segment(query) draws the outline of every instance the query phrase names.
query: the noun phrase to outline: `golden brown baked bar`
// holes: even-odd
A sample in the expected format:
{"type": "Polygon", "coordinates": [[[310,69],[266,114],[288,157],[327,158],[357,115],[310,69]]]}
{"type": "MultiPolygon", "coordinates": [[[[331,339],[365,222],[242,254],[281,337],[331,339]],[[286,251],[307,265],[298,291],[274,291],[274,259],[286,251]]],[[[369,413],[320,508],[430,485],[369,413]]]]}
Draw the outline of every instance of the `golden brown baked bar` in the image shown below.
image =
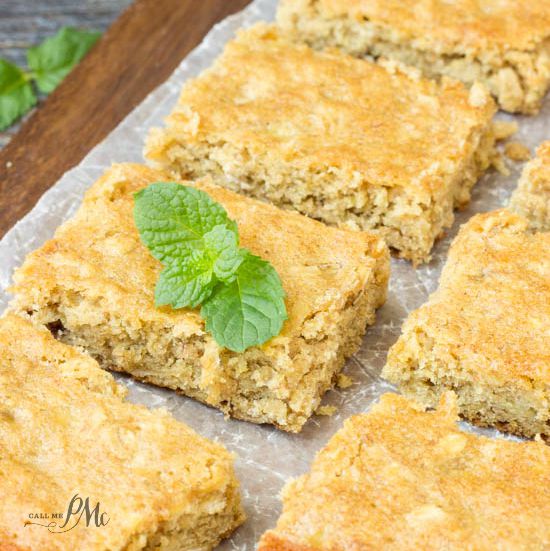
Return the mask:
{"type": "Polygon", "coordinates": [[[529,220],[531,228],[538,231],[550,231],[550,141],[546,141],[538,147],[536,157],[527,164],[524,169],[518,185],[511,198],[510,207],[513,211],[525,217],[529,220]]]}
{"type": "Polygon", "coordinates": [[[422,307],[410,314],[404,325],[401,337],[390,350],[383,375],[398,386],[402,392],[427,406],[434,406],[446,388],[456,391],[461,416],[476,424],[495,427],[529,438],[539,434],[550,438],[550,350],[549,341],[550,315],[550,233],[529,233],[527,220],[506,210],[500,210],[476,216],[463,226],[452,245],[440,281],[439,288],[422,307]]]}
{"type": "Polygon", "coordinates": [[[261,24],[238,34],[212,68],[184,86],[178,105],[168,118],[166,128],[151,132],[145,153],[155,165],[187,179],[210,175],[215,183],[300,212],[333,225],[347,224],[353,228],[377,231],[399,255],[417,262],[427,260],[435,239],[453,221],[453,208],[468,203],[471,188],[492,161],[494,140],[491,121],[496,106],[480,86],[469,93],[459,82],[437,84],[391,66],[386,68],[336,52],[320,53],[302,45],[295,45],[281,37],[275,27],[261,24]]]}
{"type": "Polygon", "coordinates": [[[418,405],[394,394],[385,394],[369,413],[351,417],[316,457],[309,473],[287,484],[283,492],[283,511],[275,529],[267,532],[260,542],[259,551],[312,551],[409,550],[440,551],[513,549],[526,551],[547,549],[550,544],[550,448],[539,442],[521,443],[483,437],[462,431],[457,426],[456,404],[452,393],[446,393],[436,411],[426,412],[418,405]]]}
{"type": "Polygon", "coordinates": [[[56,232],[55,238],[30,255],[15,276],[13,309],[30,315],[36,323],[47,325],[64,342],[82,346],[106,368],[128,372],[138,379],[180,391],[238,418],[260,423],[271,423],[287,431],[298,431],[316,409],[325,391],[329,389],[348,356],[358,348],[366,326],[374,322],[376,308],[384,302],[389,274],[389,253],[383,240],[371,234],[340,230],[244,197],[204,182],[196,185],[225,207],[230,217],[238,223],[241,245],[270,262],[279,274],[285,291],[288,316],[281,333],[260,347],[251,347],[241,354],[219,347],[205,328],[198,310],[154,307],[154,289],[161,267],[141,242],[133,220],[134,192],[155,181],[166,181],[166,175],[140,165],[118,165],[107,172],[89,191],[79,212],[56,232]]]}
{"type": "Polygon", "coordinates": [[[29,321],[13,315],[0,319],[0,550],[16,551],[193,550],[210,550],[244,520],[240,503],[239,486],[234,473],[232,456],[221,446],[201,437],[162,410],[153,411],[124,401],[125,390],[89,356],[54,339],[47,330],[37,328],[29,321]],[[88,525],[84,502],[87,498],[91,514],[88,525]]]}
{"type": "Polygon", "coordinates": [[[278,12],[278,23],[289,36],[317,48],[336,46],[353,55],[396,60],[419,69],[428,77],[448,76],[460,80],[469,85],[478,82],[484,83],[496,98],[501,108],[507,111],[534,114],[539,110],[543,98],[550,85],[550,2],[546,0],[413,0],[281,0],[278,12]]]}

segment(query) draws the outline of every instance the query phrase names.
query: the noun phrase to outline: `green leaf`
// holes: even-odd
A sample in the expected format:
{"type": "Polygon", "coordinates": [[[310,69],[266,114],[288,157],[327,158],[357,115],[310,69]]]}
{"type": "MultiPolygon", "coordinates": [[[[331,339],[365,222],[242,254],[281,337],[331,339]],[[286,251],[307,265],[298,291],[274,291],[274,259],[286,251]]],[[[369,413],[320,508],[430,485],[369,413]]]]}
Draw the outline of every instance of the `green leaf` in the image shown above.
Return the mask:
{"type": "Polygon", "coordinates": [[[220,224],[204,235],[204,239],[205,245],[210,254],[211,258],[214,259],[213,267],[213,271],[217,278],[222,281],[228,283],[234,279],[236,272],[244,258],[243,252],[238,246],[238,235],[232,230],[220,224]]]}
{"type": "Polygon", "coordinates": [[[20,68],[0,58],[0,131],[8,127],[17,119],[23,115],[33,107],[36,103],[37,99],[34,93],[28,77],[20,68]]]}
{"type": "Polygon", "coordinates": [[[40,45],[29,49],[27,53],[27,60],[40,92],[49,93],[54,90],[72,69],[84,56],[100,37],[102,33],[96,32],[81,31],[68,27],[64,27],[55,35],[47,39],[40,45]]]}
{"type": "Polygon", "coordinates": [[[194,250],[208,248],[203,237],[217,226],[224,226],[237,235],[236,225],[230,221],[224,208],[213,200],[204,191],[172,182],[156,182],[135,194],[134,219],[142,240],[156,259],[166,264],[174,263],[194,250]]]}
{"type": "Polygon", "coordinates": [[[155,289],[155,306],[170,305],[174,308],[195,307],[202,303],[211,293],[216,283],[215,277],[213,279],[212,262],[208,259],[198,259],[191,255],[165,268],[161,273],[155,289]]]}
{"type": "Polygon", "coordinates": [[[269,263],[239,247],[238,228],[221,205],[212,200],[208,194],[198,189],[173,182],[156,182],[135,194],[134,219],[142,241],[164,266],[155,289],[155,302],[157,306],[170,305],[175,308],[195,307],[202,303],[201,314],[206,322],[206,330],[210,331],[219,345],[240,352],[251,346],[262,344],[279,333],[287,316],[284,300],[285,296],[279,276],[269,263]]]}
{"type": "Polygon", "coordinates": [[[194,307],[203,302],[210,294],[218,281],[231,281],[243,258],[238,245],[238,236],[235,223],[230,220],[222,206],[215,202],[203,191],[171,182],[157,182],[135,194],[134,218],[142,240],[154,256],[166,266],[161,274],[155,290],[155,302],[157,306],[170,304],[173,308],[194,307]]]}
{"type": "Polygon", "coordinates": [[[173,261],[162,271],[155,290],[155,304],[158,306],[170,304],[173,308],[195,307],[202,303],[211,293],[218,280],[229,281],[235,277],[235,273],[243,260],[243,256],[238,246],[238,239],[234,232],[221,225],[204,235],[205,248],[187,252],[183,257],[173,261]]]}
{"type": "Polygon", "coordinates": [[[206,320],[206,329],[211,333],[218,344],[236,352],[241,352],[250,347],[260,345],[280,333],[283,323],[287,316],[284,300],[285,295],[279,276],[269,263],[254,255],[247,253],[237,272],[233,282],[216,286],[212,294],[202,305],[201,316],[206,320]]]}

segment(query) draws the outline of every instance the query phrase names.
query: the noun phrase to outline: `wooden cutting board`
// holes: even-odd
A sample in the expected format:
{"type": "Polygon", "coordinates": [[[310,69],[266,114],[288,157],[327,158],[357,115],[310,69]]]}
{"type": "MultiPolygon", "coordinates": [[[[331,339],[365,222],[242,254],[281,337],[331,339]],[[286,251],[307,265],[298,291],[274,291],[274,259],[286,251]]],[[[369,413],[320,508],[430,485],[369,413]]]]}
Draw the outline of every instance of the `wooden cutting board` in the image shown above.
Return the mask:
{"type": "Polygon", "coordinates": [[[0,237],[35,204],[39,197],[69,169],[74,166],[124,118],[153,89],[166,79],[190,50],[194,48],[214,24],[228,15],[242,9],[251,0],[136,0],[115,22],[86,57],[34,113],[10,142],[0,153],[0,237]]]}

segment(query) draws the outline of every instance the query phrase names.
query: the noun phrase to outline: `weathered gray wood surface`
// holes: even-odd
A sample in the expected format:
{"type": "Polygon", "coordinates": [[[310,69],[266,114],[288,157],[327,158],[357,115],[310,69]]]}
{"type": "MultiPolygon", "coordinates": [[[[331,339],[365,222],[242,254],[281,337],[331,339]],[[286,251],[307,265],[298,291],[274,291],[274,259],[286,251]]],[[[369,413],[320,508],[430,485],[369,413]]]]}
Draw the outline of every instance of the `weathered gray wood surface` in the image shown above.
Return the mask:
{"type": "MultiPolygon", "coordinates": [[[[66,26],[97,30],[105,30],[124,8],[130,4],[132,0],[0,0],[0,57],[24,67],[26,66],[26,49],[40,42],[45,38],[55,34],[61,27],[66,26]]],[[[15,125],[7,131],[0,134],[0,148],[4,146],[18,129],[19,125],[15,125]]]]}

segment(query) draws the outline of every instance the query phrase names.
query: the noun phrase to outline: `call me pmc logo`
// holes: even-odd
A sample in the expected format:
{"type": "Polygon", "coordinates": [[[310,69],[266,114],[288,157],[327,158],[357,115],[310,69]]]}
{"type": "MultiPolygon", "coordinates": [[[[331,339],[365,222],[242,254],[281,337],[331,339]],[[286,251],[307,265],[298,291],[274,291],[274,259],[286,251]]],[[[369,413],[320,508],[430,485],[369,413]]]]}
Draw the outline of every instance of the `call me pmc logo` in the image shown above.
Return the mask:
{"type": "Polygon", "coordinates": [[[76,493],[71,499],[68,505],[66,513],[59,512],[55,513],[29,513],[29,520],[25,521],[25,526],[35,525],[47,528],[50,533],[63,533],[71,530],[82,523],[89,528],[99,528],[107,525],[110,519],[106,512],[102,512],[100,502],[97,502],[92,508],[89,497],[83,499],[76,493]],[[35,522],[36,519],[43,520],[47,520],[52,519],[47,523],[35,522]]]}

